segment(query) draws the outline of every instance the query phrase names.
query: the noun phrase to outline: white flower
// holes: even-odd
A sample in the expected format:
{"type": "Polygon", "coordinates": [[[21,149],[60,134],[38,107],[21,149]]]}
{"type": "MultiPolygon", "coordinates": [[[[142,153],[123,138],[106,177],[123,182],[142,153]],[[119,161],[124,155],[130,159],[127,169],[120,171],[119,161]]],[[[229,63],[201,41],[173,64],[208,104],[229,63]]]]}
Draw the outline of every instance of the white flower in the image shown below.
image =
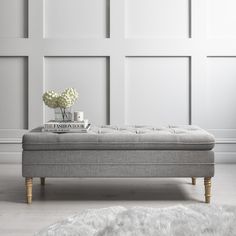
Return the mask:
{"type": "Polygon", "coordinates": [[[66,88],[62,94],[63,96],[65,94],[69,96],[73,102],[73,103],[77,100],[78,96],[78,91],[77,93],[76,89],[72,88],[67,88],[67,90],[66,88]]]}
{"type": "Polygon", "coordinates": [[[78,92],[73,88],[67,88],[61,93],[63,94],[59,94],[53,91],[48,91],[43,94],[43,100],[45,104],[46,105],[51,108],[56,108],[58,107],[63,108],[67,108],[72,106],[78,98],[78,92]]]}
{"type": "Polygon", "coordinates": [[[46,105],[51,108],[57,108],[58,106],[58,102],[57,100],[59,95],[53,91],[48,91],[44,93],[42,99],[43,97],[43,100],[45,104],[46,105]]]}
{"type": "Polygon", "coordinates": [[[62,95],[58,97],[58,104],[60,108],[66,108],[71,107],[74,103],[69,95],[65,94],[62,94],[62,95]]]}

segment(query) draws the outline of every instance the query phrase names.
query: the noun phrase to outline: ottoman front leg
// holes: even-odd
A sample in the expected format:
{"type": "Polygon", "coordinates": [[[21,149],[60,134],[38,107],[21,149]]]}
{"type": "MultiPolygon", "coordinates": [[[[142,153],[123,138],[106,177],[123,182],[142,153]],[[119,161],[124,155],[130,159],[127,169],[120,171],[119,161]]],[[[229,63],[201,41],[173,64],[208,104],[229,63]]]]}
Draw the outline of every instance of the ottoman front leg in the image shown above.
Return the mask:
{"type": "Polygon", "coordinates": [[[196,185],[196,177],[192,177],[192,185],[196,185]]]}
{"type": "Polygon", "coordinates": [[[32,202],[32,192],[33,178],[31,177],[27,177],[25,178],[26,192],[26,200],[28,204],[31,204],[32,202]]]}
{"type": "Polygon", "coordinates": [[[206,203],[210,203],[211,193],[211,177],[206,177],[204,178],[205,192],[205,201],[206,203]]]}

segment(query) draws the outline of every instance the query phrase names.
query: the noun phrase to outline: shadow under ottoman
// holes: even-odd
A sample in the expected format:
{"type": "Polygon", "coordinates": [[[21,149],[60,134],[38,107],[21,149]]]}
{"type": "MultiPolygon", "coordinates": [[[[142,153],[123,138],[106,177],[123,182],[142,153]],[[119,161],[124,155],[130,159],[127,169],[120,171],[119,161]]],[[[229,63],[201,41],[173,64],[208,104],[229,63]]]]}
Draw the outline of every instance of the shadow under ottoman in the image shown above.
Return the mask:
{"type": "Polygon", "coordinates": [[[204,177],[205,191],[205,199],[206,203],[210,203],[210,197],[211,179],[214,175],[214,152],[212,151],[215,141],[213,136],[204,130],[196,126],[173,126],[163,127],[141,126],[105,126],[97,127],[93,126],[88,133],[64,133],[62,134],[42,132],[42,127],[37,128],[32,130],[23,136],[22,174],[26,179],[26,189],[27,203],[32,203],[32,183],[34,177],[41,177],[41,184],[45,184],[45,177],[90,177],[94,178],[99,177],[119,178],[180,177],[192,177],[192,184],[196,184],[196,177],[204,177]]]}

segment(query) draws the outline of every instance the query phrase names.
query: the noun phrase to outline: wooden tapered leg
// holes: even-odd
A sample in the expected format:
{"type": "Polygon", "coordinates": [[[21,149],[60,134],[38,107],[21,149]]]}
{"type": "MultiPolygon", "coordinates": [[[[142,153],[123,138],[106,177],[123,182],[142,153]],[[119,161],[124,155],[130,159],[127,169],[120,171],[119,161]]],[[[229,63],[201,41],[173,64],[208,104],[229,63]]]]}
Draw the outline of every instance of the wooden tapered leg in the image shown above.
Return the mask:
{"type": "Polygon", "coordinates": [[[204,178],[205,192],[205,201],[206,203],[210,203],[211,193],[211,177],[206,177],[204,178]]]}
{"type": "Polygon", "coordinates": [[[45,183],[45,177],[41,177],[40,179],[41,183],[41,185],[43,185],[44,187],[45,183]]]}
{"type": "Polygon", "coordinates": [[[192,177],[192,185],[196,185],[196,177],[192,177]]]}
{"type": "Polygon", "coordinates": [[[25,181],[26,187],[26,200],[28,204],[31,204],[32,202],[32,192],[33,178],[29,177],[26,177],[25,181]]]}

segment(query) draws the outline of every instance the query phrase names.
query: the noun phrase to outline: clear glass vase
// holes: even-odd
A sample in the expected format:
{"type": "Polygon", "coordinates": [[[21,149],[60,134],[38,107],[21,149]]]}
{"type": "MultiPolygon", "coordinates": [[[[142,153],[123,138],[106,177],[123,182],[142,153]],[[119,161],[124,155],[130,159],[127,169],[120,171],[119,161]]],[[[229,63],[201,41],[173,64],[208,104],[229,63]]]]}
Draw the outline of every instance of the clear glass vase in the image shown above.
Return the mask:
{"type": "Polygon", "coordinates": [[[55,108],[54,111],[55,117],[55,121],[60,122],[68,122],[72,121],[72,116],[71,107],[67,108],[55,108]]]}

